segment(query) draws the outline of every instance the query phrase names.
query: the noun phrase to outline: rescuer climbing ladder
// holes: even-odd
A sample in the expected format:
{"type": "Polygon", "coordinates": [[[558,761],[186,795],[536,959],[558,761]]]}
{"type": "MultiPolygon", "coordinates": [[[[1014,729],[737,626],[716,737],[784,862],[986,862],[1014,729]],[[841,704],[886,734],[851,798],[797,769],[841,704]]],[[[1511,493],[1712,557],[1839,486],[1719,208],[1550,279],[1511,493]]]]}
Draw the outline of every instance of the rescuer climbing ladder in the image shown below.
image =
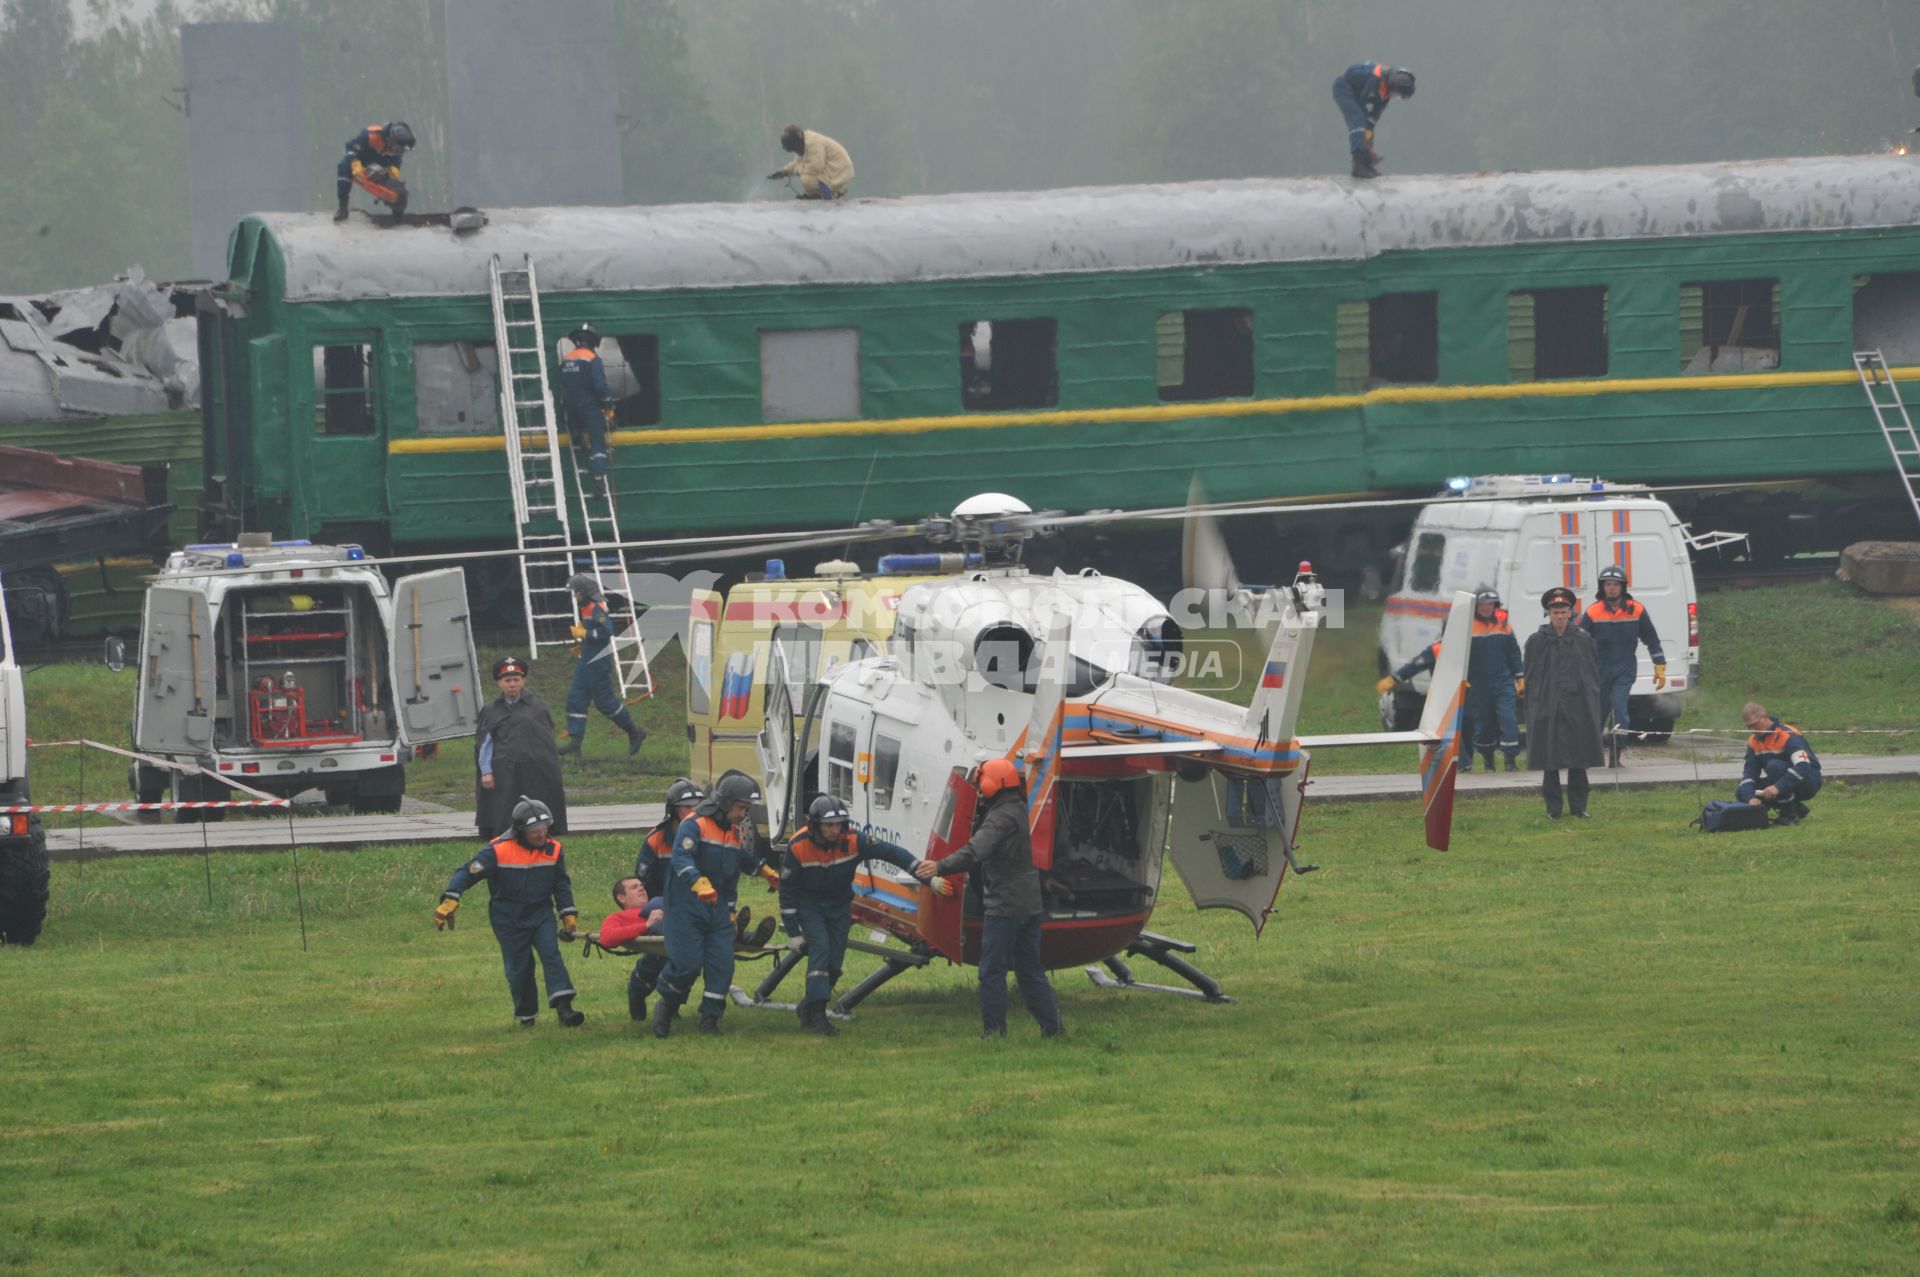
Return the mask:
{"type": "Polygon", "coordinates": [[[1854,353],[1854,363],[1901,480],[1904,496],[1920,521],[1920,437],[1879,349],[1854,353]]]}

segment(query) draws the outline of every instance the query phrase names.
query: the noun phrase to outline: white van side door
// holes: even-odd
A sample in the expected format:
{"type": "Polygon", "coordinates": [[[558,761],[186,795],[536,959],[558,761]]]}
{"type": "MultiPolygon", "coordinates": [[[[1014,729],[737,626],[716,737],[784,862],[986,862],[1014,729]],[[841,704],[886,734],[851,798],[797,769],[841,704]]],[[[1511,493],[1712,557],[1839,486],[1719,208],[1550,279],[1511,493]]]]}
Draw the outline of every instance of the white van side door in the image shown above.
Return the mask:
{"type": "Polygon", "coordinates": [[[135,748],[150,753],[197,754],[212,749],[216,697],[215,642],[206,595],[198,591],[155,586],[148,590],[141,644],[141,661],[134,736],[135,748]]]}

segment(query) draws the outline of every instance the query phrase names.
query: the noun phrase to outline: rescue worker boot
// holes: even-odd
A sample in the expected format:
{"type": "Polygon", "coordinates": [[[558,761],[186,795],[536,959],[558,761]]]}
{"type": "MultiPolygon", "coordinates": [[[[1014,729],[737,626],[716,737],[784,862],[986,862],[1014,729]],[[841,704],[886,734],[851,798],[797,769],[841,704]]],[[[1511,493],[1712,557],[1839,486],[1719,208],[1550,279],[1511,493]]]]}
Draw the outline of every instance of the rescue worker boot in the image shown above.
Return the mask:
{"type": "Polygon", "coordinates": [[[1356,154],[1353,158],[1351,176],[1356,179],[1372,179],[1379,177],[1379,171],[1364,155],[1356,154]]]}
{"type": "Polygon", "coordinates": [[[1515,773],[1519,770],[1517,762],[1517,754],[1510,753],[1505,756],[1505,772],[1510,773],[1515,773]]]}
{"type": "Polygon", "coordinates": [[[1490,774],[1494,773],[1496,769],[1495,764],[1495,754],[1492,749],[1482,750],[1483,765],[1486,772],[1490,774]]]}
{"type": "Polygon", "coordinates": [[[655,1037],[663,1039],[668,1038],[672,1032],[674,1020],[678,1014],[679,1007],[664,997],[657,1002],[652,1015],[651,1027],[655,1037]]]}
{"type": "Polygon", "coordinates": [[[648,1010],[646,997],[639,987],[630,983],[628,991],[629,1011],[630,1019],[639,1023],[645,1023],[648,1019],[648,1010]]]}
{"type": "Polygon", "coordinates": [[[348,203],[344,198],[339,202],[333,217],[333,222],[342,222],[348,219],[349,213],[348,203]]]}
{"type": "Polygon", "coordinates": [[[697,1030],[700,1034],[710,1036],[722,1036],[719,1017],[711,1015],[702,1015],[698,1021],[697,1030]]]}
{"type": "Polygon", "coordinates": [[[572,996],[565,996],[554,1002],[554,1008],[559,1021],[563,1027],[576,1028],[582,1025],[586,1018],[583,1012],[574,1009],[572,996]]]}
{"type": "Polygon", "coordinates": [[[647,732],[636,724],[631,724],[627,729],[629,744],[629,757],[636,755],[647,737],[647,732]]]}
{"type": "Polygon", "coordinates": [[[822,1036],[838,1036],[839,1028],[832,1024],[827,1013],[828,1004],[824,1001],[812,1001],[801,1005],[810,1012],[802,1022],[807,1032],[822,1036]]]}
{"type": "Polygon", "coordinates": [[[569,735],[566,742],[558,747],[557,754],[561,756],[576,756],[581,755],[584,737],[569,735]]]}
{"type": "Polygon", "coordinates": [[[1475,767],[1473,751],[1469,748],[1461,751],[1458,757],[1457,771],[1463,775],[1472,773],[1475,767]]]}

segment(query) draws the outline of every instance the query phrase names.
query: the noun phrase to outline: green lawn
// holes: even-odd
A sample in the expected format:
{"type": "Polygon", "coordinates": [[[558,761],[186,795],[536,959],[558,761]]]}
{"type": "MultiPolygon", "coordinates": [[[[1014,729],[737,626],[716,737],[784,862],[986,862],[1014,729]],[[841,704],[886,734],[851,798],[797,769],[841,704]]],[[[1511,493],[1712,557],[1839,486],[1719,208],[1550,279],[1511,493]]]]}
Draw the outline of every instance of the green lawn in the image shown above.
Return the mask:
{"type": "MultiPolygon", "coordinates": [[[[590,1019],[584,1030],[515,1029],[479,901],[451,935],[431,930],[429,907],[464,845],[300,855],[309,947],[302,951],[289,855],[227,855],[205,867],[189,857],[55,865],[53,914],[38,946],[0,952],[6,1142],[0,1158],[0,1270],[33,1272],[662,1271],[683,1272],[1913,1273],[1920,1230],[1920,784],[1829,785],[1802,827],[1712,838],[1685,831],[1692,793],[1595,791],[1596,821],[1551,825],[1519,796],[1463,799],[1451,854],[1427,852],[1409,802],[1308,806],[1303,851],[1325,869],[1286,887],[1275,922],[1258,942],[1237,915],[1194,914],[1170,884],[1155,928],[1195,940],[1236,1006],[1094,990],[1078,972],[1057,973],[1070,1040],[1043,1044],[1023,1019],[1008,1042],[977,1042],[969,973],[941,965],[883,989],[839,1040],[803,1038],[789,1015],[730,1011],[727,1038],[655,1041],[624,1020],[624,964],[570,959],[590,1019]]],[[[589,916],[632,856],[630,838],[571,839],[569,857],[589,916]]]]}

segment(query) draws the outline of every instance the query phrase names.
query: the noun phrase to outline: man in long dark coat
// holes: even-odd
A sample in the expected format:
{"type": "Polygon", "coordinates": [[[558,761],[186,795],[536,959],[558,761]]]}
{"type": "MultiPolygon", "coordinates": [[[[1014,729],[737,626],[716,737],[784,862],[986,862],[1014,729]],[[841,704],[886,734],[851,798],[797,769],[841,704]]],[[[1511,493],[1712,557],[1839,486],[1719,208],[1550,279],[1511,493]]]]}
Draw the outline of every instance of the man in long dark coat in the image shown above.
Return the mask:
{"type": "Polygon", "coordinates": [[[526,663],[515,657],[505,657],[496,662],[492,671],[501,696],[481,710],[476,735],[476,824],[481,837],[490,838],[508,831],[514,806],[524,797],[544,802],[553,816],[550,833],[567,833],[566,803],[553,721],[547,706],[525,688],[526,663]]]}
{"type": "Polygon", "coordinates": [[[1574,817],[1588,818],[1588,768],[1603,766],[1602,705],[1597,652],[1592,636],[1572,622],[1577,599],[1571,590],[1557,586],[1544,594],[1541,602],[1549,620],[1527,640],[1524,656],[1527,683],[1529,768],[1543,771],[1542,791],[1549,818],[1557,820],[1562,814],[1561,767],[1568,770],[1566,807],[1574,817]]]}

